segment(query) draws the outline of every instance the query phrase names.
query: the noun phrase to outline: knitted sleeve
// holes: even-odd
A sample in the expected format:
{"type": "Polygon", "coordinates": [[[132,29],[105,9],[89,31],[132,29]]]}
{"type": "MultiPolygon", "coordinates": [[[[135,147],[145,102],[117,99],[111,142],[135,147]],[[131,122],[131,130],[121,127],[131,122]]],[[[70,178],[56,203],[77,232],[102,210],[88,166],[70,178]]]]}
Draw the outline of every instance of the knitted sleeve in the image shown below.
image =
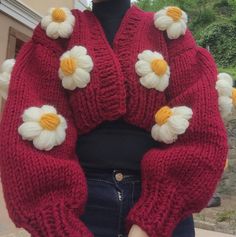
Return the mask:
{"type": "Polygon", "coordinates": [[[168,101],[167,106],[172,108],[178,106],[186,106],[192,109],[193,113],[189,126],[185,133],[179,136],[177,140],[172,144],[168,145],[165,144],[151,149],[145,153],[141,163],[142,177],[142,191],[141,196],[136,204],[131,210],[127,218],[127,225],[129,229],[132,224],[136,224],[143,228],[148,233],[149,237],[170,237],[174,229],[180,221],[195,212],[198,212],[205,207],[207,203],[214,191],[223,171],[227,154],[227,141],[225,129],[218,108],[218,99],[215,84],[217,76],[217,71],[214,61],[208,51],[197,46],[194,41],[190,32],[188,30],[184,37],[174,40],[168,40],[169,60],[171,71],[170,85],[166,93],[168,101]]]}
{"type": "MultiPolygon", "coordinates": [[[[8,211],[10,217],[17,227],[21,227],[25,229],[34,237],[90,237],[92,235],[86,227],[79,219],[79,217],[83,211],[87,196],[87,192],[86,181],[82,169],[76,160],[75,147],[77,136],[77,131],[73,122],[72,115],[65,91],[61,86],[61,82],[58,77],[59,59],[60,50],[55,47],[51,47],[50,41],[46,48],[42,43],[32,40],[23,47],[18,56],[12,73],[8,98],[5,107],[0,127],[0,160],[1,176],[6,204],[8,211]],[[36,121],[40,108],[45,105],[50,112],[40,120],[42,126],[47,127],[49,131],[61,120],[65,129],[67,126],[65,139],[62,144],[55,146],[51,149],[42,150],[38,149],[41,145],[43,147],[48,142],[43,131],[39,140],[30,141],[23,139],[19,132],[19,127],[23,124],[23,120],[27,121],[31,119],[36,121]],[[55,108],[60,116],[52,115],[55,108]],[[26,114],[22,116],[25,111],[30,108],[26,114]],[[39,143],[37,148],[35,143],[39,143]]],[[[33,130],[29,127],[29,131],[23,130],[28,133],[28,140],[35,132],[35,124],[29,122],[28,125],[32,125],[33,130]]],[[[58,130],[58,136],[56,142],[61,143],[63,132],[58,130]]],[[[48,137],[48,139],[53,139],[53,137],[48,137]]]]}

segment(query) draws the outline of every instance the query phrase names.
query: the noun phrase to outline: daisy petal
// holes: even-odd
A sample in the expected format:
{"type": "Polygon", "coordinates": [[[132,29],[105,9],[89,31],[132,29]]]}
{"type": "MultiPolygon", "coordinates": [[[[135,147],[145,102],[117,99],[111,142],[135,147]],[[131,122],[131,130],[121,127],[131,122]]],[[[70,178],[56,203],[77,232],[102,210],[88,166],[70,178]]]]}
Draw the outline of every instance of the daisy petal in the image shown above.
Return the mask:
{"type": "Polygon", "coordinates": [[[173,130],[166,124],[162,125],[160,128],[159,135],[162,141],[167,144],[171,144],[177,140],[177,134],[175,134],[173,130]]]}
{"type": "Polygon", "coordinates": [[[47,15],[49,16],[45,16],[43,19],[42,17],[41,26],[43,29],[46,29],[49,24],[52,23],[52,19],[51,15],[47,15]]]}
{"type": "Polygon", "coordinates": [[[53,22],[51,23],[50,23],[46,30],[46,32],[47,36],[48,36],[53,39],[55,39],[59,38],[60,34],[59,36],[59,31],[60,27],[59,23],[53,22]]]}
{"type": "Polygon", "coordinates": [[[66,135],[65,129],[61,126],[58,126],[57,130],[55,132],[56,145],[60,145],[65,141],[66,135]]]}
{"type": "Polygon", "coordinates": [[[44,105],[40,108],[45,112],[43,113],[50,113],[57,114],[57,112],[55,108],[53,106],[49,105],[44,105]]]}
{"type": "Polygon", "coordinates": [[[152,51],[148,50],[144,50],[143,52],[138,55],[138,59],[141,60],[143,60],[149,62],[153,61],[154,58],[155,60],[155,56],[152,51]]]}
{"type": "Polygon", "coordinates": [[[187,120],[191,119],[193,114],[192,108],[191,110],[189,107],[185,106],[177,106],[179,107],[174,107],[172,110],[175,116],[176,115],[181,116],[183,118],[187,120]]]}
{"type": "Polygon", "coordinates": [[[70,77],[64,77],[62,80],[62,86],[66,89],[71,90],[75,90],[77,86],[76,85],[76,84],[72,78],[70,77]]]}
{"type": "Polygon", "coordinates": [[[232,99],[226,96],[221,96],[218,98],[219,108],[220,112],[223,119],[225,119],[232,113],[233,109],[233,104],[232,99]]]}
{"type": "Polygon", "coordinates": [[[173,19],[171,17],[165,16],[163,16],[161,17],[157,19],[156,18],[155,25],[159,30],[163,31],[167,29],[172,23],[173,25],[173,19]]]}
{"type": "Polygon", "coordinates": [[[160,80],[156,75],[155,73],[150,73],[145,76],[140,78],[140,83],[145,87],[149,89],[153,88],[157,88],[160,82],[160,80]]]}
{"type": "Polygon", "coordinates": [[[60,36],[60,37],[64,38],[68,38],[71,34],[73,31],[73,26],[70,24],[66,22],[62,22],[64,23],[61,23],[58,29],[58,33],[60,36]]]}
{"type": "Polygon", "coordinates": [[[22,118],[24,122],[38,122],[44,111],[40,108],[36,107],[31,107],[27,109],[26,109],[23,114],[22,118]]]}
{"type": "Polygon", "coordinates": [[[48,151],[52,149],[56,144],[56,133],[53,131],[43,130],[38,137],[37,137],[33,139],[33,143],[36,148],[40,150],[44,150],[48,151]]]}
{"type": "Polygon", "coordinates": [[[15,59],[8,59],[4,61],[0,68],[0,72],[5,72],[9,74],[11,73],[15,64],[15,59]]]}
{"type": "Polygon", "coordinates": [[[66,129],[68,127],[67,124],[66,120],[63,116],[59,115],[58,115],[60,119],[61,125],[60,123],[60,127],[63,127],[61,128],[66,129]]]}
{"type": "Polygon", "coordinates": [[[230,85],[233,86],[233,80],[231,76],[227,73],[219,73],[218,76],[218,80],[222,80],[226,82],[230,85]]]}
{"type": "Polygon", "coordinates": [[[159,82],[155,88],[157,89],[155,90],[158,90],[162,92],[168,87],[169,83],[169,76],[167,75],[165,75],[159,79],[159,82]]]}
{"type": "Polygon", "coordinates": [[[150,73],[152,73],[152,69],[151,68],[150,63],[147,62],[143,60],[139,60],[135,65],[135,67],[136,71],[139,76],[144,76],[150,73]]]}
{"type": "Polygon", "coordinates": [[[83,56],[87,54],[87,49],[85,47],[81,46],[74,46],[71,50],[70,52],[72,57],[78,57],[83,56]]]}
{"type": "Polygon", "coordinates": [[[232,94],[233,87],[232,86],[228,81],[224,80],[218,80],[216,83],[216,88],[218,92],[219,95],[222,96],[229,96],[229,98],[232,94]]]}
{"type": "Polygon", "coordinates": [[[159,130],[160,132],[160,126],[157,124],[156,124],[152,127],[151,132],[151,136],[152,136],[154,140],[162,142],[162,141],[159,135],[160,134],[159,130]]]}
{"type": "Polygon", "coordinates": [[[166,16],[166,9],[163,9],[159,10],[159,11],[155,13],[154,18],[154,20],[157,20],[159,17],[166,16]]]}
{"type": "Polygon", "coordinates": [[[182,26],[180,22],[175,22],[177,23],[174,23],[168,27],[167,32],[169,38],[172,39],[176,39],[180,37],[183,33],[183,31],[182,26]]]}
{"type": "Polygon", "coordinates": [[[18,133],[22,136],[23,140],[27,140],[32,141],[35,137],[39,136],[42,131],[42,127],[38,124],[40,123],[34,122],[25,122],[27,123],[23,123],[18,129],[18,133]]]}
{"type": "Polygon", "coordinates": [[[189,124],[188,120],[185,119],[180,116],[171,116],[168,120],[168,122],[167,122],[169,126],[173,132],[174,133],[179,135],[185,133],[186,130],[189,126],[189,124]]]}
{"type": "Polygon", "coordinates": [[[83,88],[87,86],[87,85],[90,81],[90,74],[86,71],[82,69],[78,68],[73,76],[73,79],[75,83],[78,86],[76,87],[83,88]]]}
{"type": "Polygon", "coordinates": [[[78,61],[79,67],[80,67],[88,72],[90,72],[92,70],[93,66],[93,62],[90,56],[88,55],[83,55],[78,57],[78,61]]]}

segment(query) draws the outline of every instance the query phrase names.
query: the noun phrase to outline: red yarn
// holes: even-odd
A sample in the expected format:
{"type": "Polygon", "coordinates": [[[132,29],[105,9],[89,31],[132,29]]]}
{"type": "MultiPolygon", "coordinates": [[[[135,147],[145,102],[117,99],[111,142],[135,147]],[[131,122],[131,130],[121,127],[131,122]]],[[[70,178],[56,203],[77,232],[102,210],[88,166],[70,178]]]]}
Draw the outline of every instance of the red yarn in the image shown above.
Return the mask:
{"type": "Polygon", "coordinates": [[[44,31],[38,25],[32,38],[19,53],[12,75],[9,93],[0,128],[0,164],[4,195],[10,217],[17,226],[25,228],[35,237],[88,237],[93,236],[79,219],[83,211],[87,197],[87,190],[85,177],[75,154],[75,147],[77,136],[90,131],[105,120],[115,120],[122,116],[128,122],[150,131],[155,122],[154,115],[163,106],[189,106],[193,111],[193,115],[186,133],[180,136],[173,145],[164,145],[157,142],[157,147],[149,150],[143,157],[141,166],[142,174],[142,195],[127,217],[127,230],[133,224],[137,224],[147,231],[149,237],[170,237],[173,230],[179,221],[193,212],[197,212],[204,208],[212,194],[223,171],[227,152],[226,132],[218,108],[218,102],[215,84],[217,73],[214,61],[208,52],[196,45],[189,31],[177,40],[168,40],[166,34],[156,29],[153,23],[153,13],[146,13],[136,7],[132,7],[128,11],[115,38],[113,49],[109,46],[101,26],[93,13],[87,11],[83,13],[73,10],[77,22],[70,40],[53,40],[47,37],[44,31]],[[17,131],[22,122],[21,116],[26,108],[33,106],[40,107],[45,104],[51,104],[66,118],[68,125],[66,140],[63,144],[47,152],[37,150],[31,142],[23,141],[17,131]],[[95,64],[91,75],[91,81],[86,88],[69,91],[64,89],[58,76],[59,58],[64,52],[77,44],[86,47],[95,64]],[[160,52],[171,67],[170,86],[163,92],[141,86],[134,66],[137,60],[137,55],[147,49],[160,52]]]}

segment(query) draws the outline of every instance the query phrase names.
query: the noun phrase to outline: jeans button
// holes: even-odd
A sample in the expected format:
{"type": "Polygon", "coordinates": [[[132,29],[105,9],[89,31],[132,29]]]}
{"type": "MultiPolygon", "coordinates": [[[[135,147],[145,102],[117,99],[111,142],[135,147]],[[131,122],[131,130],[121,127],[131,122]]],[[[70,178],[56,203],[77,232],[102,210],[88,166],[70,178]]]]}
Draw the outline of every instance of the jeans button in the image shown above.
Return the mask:
{"type": "Polygon", "coordinates": [[[119,172],[120,173],[116,173],[115,176],[116,181],[120,182],[124,179],[124,175],[123,174],[119,172]]]}

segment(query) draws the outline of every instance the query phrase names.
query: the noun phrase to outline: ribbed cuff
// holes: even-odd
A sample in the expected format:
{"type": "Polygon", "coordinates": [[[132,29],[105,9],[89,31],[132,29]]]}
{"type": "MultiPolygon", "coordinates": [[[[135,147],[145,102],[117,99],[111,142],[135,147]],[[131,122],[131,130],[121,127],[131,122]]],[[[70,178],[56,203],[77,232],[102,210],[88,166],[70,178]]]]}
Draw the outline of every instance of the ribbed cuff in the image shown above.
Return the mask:
{"type": "Polygon", "coordinates": [[[145,231],[146,231],[149,237],[171,237],[172,233],[179,222],[184,218],[187,213],[184,213],[183,206],[184,208],[184,202],[182,198],[177,191],[176,185],[165,180],[158,180],[158,182],[150,184],[146,179],[142,184],[142,194],[140,198],[133,208],[130,211],[126,219],[126,227],[128,231],[134,223],[139,226],[145,231]]]}
{"type": "Polygon", "coordinates": [[[93,237],[93,235],[88,229],[77,217],[73,210],[65,207],[65,204],[59,203],[53,206],[51,205],[46,206],[42,209],[37,211],[34,216],[29,219],[23,226],[33,237],[59,237],[57,236],[64,237],[93,237]]]}

